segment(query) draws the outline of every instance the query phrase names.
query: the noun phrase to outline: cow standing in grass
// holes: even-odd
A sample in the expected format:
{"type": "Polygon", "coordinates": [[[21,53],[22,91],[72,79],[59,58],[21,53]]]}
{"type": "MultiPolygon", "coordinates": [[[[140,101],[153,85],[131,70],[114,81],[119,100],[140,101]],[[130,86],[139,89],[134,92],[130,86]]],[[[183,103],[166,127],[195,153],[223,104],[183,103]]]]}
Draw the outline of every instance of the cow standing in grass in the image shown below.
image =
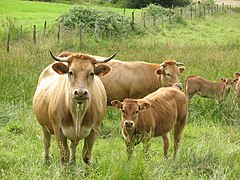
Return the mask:
{"type": "Polygon", "coordinates": [[[144,146],[144,151],[146,152],[149,144],[149,140],[153,137],[157,137],[162,136],[163,143],[164,155],[165,159],[168,159],[168,151],[170,144],[170,131],[174,128],[174,150],[173,159],[175,159],[179,145],[182,133],[187,121],[188,113],[188,104],[187,99],[184,93],[180,91],[177,87],[163,87],[141,99],[125,99],[122,103],[118,100],[113,100],[111,103],[113,106],[122,111],[122,121],[121,119],[122,134],[124,138],[127,150],[128,158],[132,155],[134,146],[140,142],[142,142],[144,146]]]}
{"type": "Polygon", "coordinates": [[[39,78],[37,88],[33,100],[34,111],[38,121],[42,127],[44,137],[45,161],[48,161],[49,157],[49,151],[51,140],[51,135],[54,134],[60,150],[61,158],[61,162],[64,164],[69,162],[69,156],[72,163],[76,163],[76,148],[80,140],[84,138],[84,144],[82,152],[82,156],[83,160],[86,164],[90,164],[92,150],[98,131],[99,126],[106,110],[107,99],[104,87],[98,75],[104,75],[108,73],[111,68],[104,64],[97,66],[95,64],[106,62],[112,59],[115,55],[100,61],[88,55],[77,53],[72,53],[71,55],[64,57],[56,57],[51,54],[56,61],[61,61],[50,65],[44,69],[39,78]],[[69,150],[67,140],[71,140],[70,151],[69,150]]]}
{"type": "Polygon", "coordinates": [[[193,96],[197,94],[202,97],[211,98],[215,98],[219,100],[224,96],[224,94],[228,93],[230,92],[232,88],[234,83],[233,79],[229,78],[225,79],[223,78],[218,82],[208,80],[199,76],[190,76],[186,79],[185,84],[185,93],[188,99],[190,100],[193,96]]]}
{"type": "Polygon", "coordinates": [[[160,64],[148,63],[139,61],[131,62],[125,62],[117,60],[112,61],[107,63],[113,70],[105,76],[101,77],[103,83],[106,90],[108,102],[109,105],[112,100],[118,99],[118,100],[122,101],[127,98],[142,98],[151,93],[155,91],[161,87],[168,87],[173,85],[176,83],[180,84],[180,74],[185,70],[185,66],[177,67],[184,64],[174,61],[176,60],[168,60],[160,64]]]}

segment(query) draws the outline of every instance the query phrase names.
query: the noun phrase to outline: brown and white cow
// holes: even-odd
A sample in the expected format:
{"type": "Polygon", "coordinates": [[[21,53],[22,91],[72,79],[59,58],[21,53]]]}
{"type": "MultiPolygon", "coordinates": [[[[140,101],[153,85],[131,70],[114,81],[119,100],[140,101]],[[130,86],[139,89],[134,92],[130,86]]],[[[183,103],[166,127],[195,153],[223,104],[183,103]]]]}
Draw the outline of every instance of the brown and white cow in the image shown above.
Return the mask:
{"type": "MultiPolygon", "coordinates": [[[[105,76],[99,76],[103,83],[106,90],[107,96],[107,101],[109,106],[112,100],[117,99],[121,101],[127,98],[142,98],[150,93],[154,92],[156,90],[161,87],[168,87],[178,83],[180,88],[182,86],[180,82],[180,75],[185,69],[184,64],[173,60],[167,60],[160,64],[150,63],[139,61],[127,62],[114,59],[106,63],[113,69],[105,76]],[[179,67],[177,66],[182,65],[179,67]]],[[[60,57],[64,57],[69,55],[74,52],[64,52],[59,55],[60,57]]],[[[105,57],[97,56],[93,56],[94,58],[101,59],[105,59],[105,57]]]]}
{"type": "Polygon", "coordinates": [[[127,98],[142,98],[151,93],[157,90],[158,88],[171,86],[177,83],[181,84],[180,81],[180,75],[186,68],[182,66],[178,68],[178,65],[184,65],[181,63],[179,63],[174,60],[168,60],[160,64],[148,63],[140,61],[130,62],[125,62],[117,60],[112,61],[107,63],[113,70],[105,76],[100,77],[104,85],[107,94],[108,104],[115,99],[122,101],[127,98]]]}
{"type": "Polygon", "coordinates": [[[75,163],[76,159],[76,148],[80,140],[84,138],[84,144],[82,152],[82,156],[85,163],[90,164],[91,154],[93,146],[98,130],[100,124],[106,110],[107,99],[104,87],[100,79],[97,75],[99,74],[104,75],[112,69],[108,66],[103,64],[96,66],[96,64],[106,62],[112,59],[116,53],[110,57],[100,61],[88,55],[78,53],[74,53],[66,57],[56,57],[51,54],[54,59],[59,62],[50,65],[44,69],[40,75],[36,91],[34,95],[33,102],[34,111],[38,121],[42,127],[44,136],[45,160],[46,162],[49,158],[49,151],[51,140],[51,134],[54,134],[61,153],[61,162],[64,164],[68,162],[70,157],[71,162],[75,163]],[[68,147],[67,140],[71,140],[70,151],[68,147]]]}
{"type": "Polygon", "coordinates": [[[132,155],[133,151],[133,147],[140,142],[142,142],[144,146],[144,150],[146,151],[148,147],[148,143],[151,138],[154,137],[162,136],[163,143],[164,155],[165,159],[169,158],[168,157],[168,151],[170,144],[170,132],[174,127],[174,150],[173,159],[175,159],[183,130],[187,121],[188,113],[188,104],[187,99],[184,93],[175,87],[163,87],[152,93],[142,99],[126,99],[122,102],[115,100],[110,103],[114,106],[122,111],[122,118],[121,122],[122,130],[122,134],[124,138],[127,150],[128,158],[132,155]]]}
{"type": "Polygon", "coordinates": [[[190,76],[186,79],[185,84],[185,93],[189,100],[195,95],[197,94],[203,97],[221,99],[224,95],[225,94],[230,92],[233,86],[234,82],[234,80],[230,78],[225,79],[223,78],[218,82],[208,80],[199,76],[190,76]]]}

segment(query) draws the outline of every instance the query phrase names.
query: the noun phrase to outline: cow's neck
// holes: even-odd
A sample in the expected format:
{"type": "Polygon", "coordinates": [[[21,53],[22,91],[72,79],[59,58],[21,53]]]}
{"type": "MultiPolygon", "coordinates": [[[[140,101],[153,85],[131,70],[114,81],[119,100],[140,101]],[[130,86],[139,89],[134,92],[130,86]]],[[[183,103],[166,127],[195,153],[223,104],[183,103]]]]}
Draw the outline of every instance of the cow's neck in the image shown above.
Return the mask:
{"type": "Polygon", "coordinates": [[[73,122],[75,133],[75,143],[77,144],[79,142],[80,138],[79,136],[81,131],[81,126],[84,118],[85,112],[86,114],[88,107],[89,109],[90,99],[85,102],[81,103],[77,103],[77,102],[70,98],[68,102],[69,102],[70,112],[72,116],[73,122]]]}

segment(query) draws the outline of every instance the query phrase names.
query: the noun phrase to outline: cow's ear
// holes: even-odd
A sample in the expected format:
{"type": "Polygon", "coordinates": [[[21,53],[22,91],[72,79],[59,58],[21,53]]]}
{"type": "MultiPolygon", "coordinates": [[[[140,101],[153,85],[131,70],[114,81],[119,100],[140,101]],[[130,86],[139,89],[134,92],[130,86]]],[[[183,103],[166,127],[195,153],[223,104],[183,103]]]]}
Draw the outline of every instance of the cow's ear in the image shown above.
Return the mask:
{"type": "Polygon", "coordinates": [[[158,75],[162,75],[163,73],[163,68],[161,67],[154,72],[158,75]]]}
{"type": "Polygon", "coordinates": [[[112,106],[116,107],[118,109],[122,109],[122,103],[118,100],[115,100],[111,101],[112,106]]]}
{"type": "Polygon", "coordinates": [[[185,71],[185,67],[183,66],[181,67],[179,67],[180,74],[181,73],[184,71],[185,71]]]}
{"type": "Polygon", "coordinates": [[[240,76],[240,73],[239,72],[235,72],[234,76],[235,75],[236,76],[240,76]]]}
{"type": "Polygon", "coordinates": [[[142,110],[147,110],[151,105],[148,101],[143,101],[139,103],[139,110],[144,111],[142,110]]]}
{"type": "Polygon", "coordinates": [[[62,63],[56,63],[52,65],[53,70],[59,74],[61,75],[64,74],[68,73],[69,69],[70,68],[66,65],[62,63]]]}
{"type": "Polygon", "coordinates": [[[223,82],[226,82],[225,78],[223,78],[219,79],[223,82]]]}
{"type": "Polygon", "coordinates": [[[111,67],[107,66],[109,65],[99,64],[101,65],[97,65],[95,68],[95,72],[94,72],[97,76],[101,77],[105,75],[109,72],[111,71],[111,67]]]}

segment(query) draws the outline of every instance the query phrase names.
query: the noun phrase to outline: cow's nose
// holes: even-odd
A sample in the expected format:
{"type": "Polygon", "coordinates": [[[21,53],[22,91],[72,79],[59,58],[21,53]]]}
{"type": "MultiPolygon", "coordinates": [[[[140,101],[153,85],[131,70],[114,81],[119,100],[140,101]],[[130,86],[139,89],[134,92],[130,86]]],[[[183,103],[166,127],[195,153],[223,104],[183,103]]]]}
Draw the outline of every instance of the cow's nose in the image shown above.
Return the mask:
{"type": "Polygon", "coordinates": [[[132,121],[125,121],[124,124],[125,127],[128,128],[132,128],[134,124],[134,122],[132,121]]]}
{"type": "Polygon", "coordinates": [[[76,89],[73,91],[73,95],[75,98],[79,98],[83,99],[87,98],[89,94],[88,90],[84,89],[76,89]]]}

